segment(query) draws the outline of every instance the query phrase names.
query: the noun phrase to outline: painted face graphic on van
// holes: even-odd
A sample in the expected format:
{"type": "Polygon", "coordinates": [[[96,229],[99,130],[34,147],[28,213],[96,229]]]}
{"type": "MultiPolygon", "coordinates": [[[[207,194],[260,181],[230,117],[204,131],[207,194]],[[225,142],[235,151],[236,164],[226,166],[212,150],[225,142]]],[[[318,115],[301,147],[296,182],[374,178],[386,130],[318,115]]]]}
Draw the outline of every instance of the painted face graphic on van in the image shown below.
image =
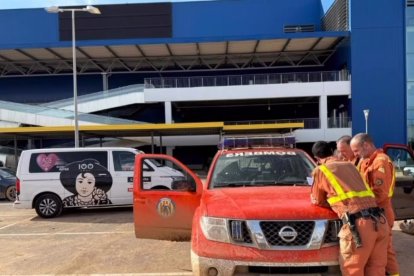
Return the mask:
{"type": "Polygon", "coordinates": [[[112,185],[112,176],[106,168],[100,165],[98,161],[94,159],[85,159],[85,160],[73,162],[65,166],[60,173],[60,180],[65,189],[73,194],[63,199],[64,208],[65,207],[99,205],[112,204],[111,200],[108,198],[107,193],[110,189],[112,185]]]}
{"type": "Polygon", "coordinates": [[[95,187],[95,178],[93,174],[89,173],[85,173],[83,174],[79,174],[77,178],[76,179],[76,191],[78,192],[79,196],[86,197],[92,194],[93,191],[95,187]]]}

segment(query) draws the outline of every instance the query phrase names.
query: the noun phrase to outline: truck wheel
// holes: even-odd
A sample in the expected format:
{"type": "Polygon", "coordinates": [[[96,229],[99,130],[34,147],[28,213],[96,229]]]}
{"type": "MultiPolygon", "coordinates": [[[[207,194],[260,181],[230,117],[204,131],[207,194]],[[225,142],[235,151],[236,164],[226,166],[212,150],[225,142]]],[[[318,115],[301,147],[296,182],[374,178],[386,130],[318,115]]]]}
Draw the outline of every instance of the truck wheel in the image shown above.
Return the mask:
{"type": "Polygon", "coordinates": [[[61,214],[62,210],[62,203],[60,199],[56,195],[50,194],[46,194],[42,195],[36,200],[35,205],[35,209],[37,214],[41,217],[46,218],[50,218],[55,217],[61,214]]]}
{"type": "Polygon", "coordinates": [[[11,186],[7,187],[7,188],[5,192],[5,196],[7,200],[11,201],[15,201],[16,197],[16,187],[14,186],[11,186]]]}

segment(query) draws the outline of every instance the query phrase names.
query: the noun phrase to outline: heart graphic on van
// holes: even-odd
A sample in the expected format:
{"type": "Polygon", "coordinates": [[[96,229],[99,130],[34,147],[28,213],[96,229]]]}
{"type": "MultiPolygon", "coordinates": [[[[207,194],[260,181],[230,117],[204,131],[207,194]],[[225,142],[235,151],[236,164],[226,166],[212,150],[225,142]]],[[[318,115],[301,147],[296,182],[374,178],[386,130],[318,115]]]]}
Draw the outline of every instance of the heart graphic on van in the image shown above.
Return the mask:
{"type": "Polygon", "coordinates": [[[53,168],[56,164],[59,158],[58,157],[56,154],[53,153],[48,155],[44,154],[39,154],[36,159],[36,161],[39,166],[42,170],[46,172],[53,168]]]}

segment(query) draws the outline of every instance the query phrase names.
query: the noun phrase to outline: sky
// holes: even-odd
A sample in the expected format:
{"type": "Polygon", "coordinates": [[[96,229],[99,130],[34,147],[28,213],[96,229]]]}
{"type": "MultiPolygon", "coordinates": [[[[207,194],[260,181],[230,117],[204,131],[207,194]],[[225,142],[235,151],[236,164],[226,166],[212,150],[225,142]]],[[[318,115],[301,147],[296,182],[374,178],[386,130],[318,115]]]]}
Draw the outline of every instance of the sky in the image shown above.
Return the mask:
{"type": "MultiPolygon", "coordinates": [[[[0,9],[11,9],[34,8],[42,8],[52,6],[73,6],[106,4],[129,3],[139,3],[162,2],[177,2],[200,1],[211,1],[209,0],[0,0],[0,9]]],[[[325,11],[328,9],[334,0],[321,0],[325,11]]]]}

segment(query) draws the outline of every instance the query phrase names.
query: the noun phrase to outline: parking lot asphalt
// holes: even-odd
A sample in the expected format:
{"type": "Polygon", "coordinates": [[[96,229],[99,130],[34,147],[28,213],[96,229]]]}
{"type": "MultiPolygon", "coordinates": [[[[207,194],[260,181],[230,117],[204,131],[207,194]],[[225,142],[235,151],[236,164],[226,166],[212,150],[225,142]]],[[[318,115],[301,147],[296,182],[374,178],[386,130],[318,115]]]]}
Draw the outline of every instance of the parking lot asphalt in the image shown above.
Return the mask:
{"type": "MultiPolygon", "coordinates": [[[[191,275],[190,242],[176,242],[136,239],[134,234],[132,208],[125,208],[76,210],[64,213],[59,217],[52,219],[43,219],[38,217],[34,210],[13,209],[13,204],[7,201],[0,200],[0,242],[2,249],[0,253],[0,275],[54,275],[58,274],[73,275],[100,275],[104,274],[119,275],[145,275],[150,276],[161,275],[170,276],[191,275]]],[[[414,236],[400,232],[397,221],[393,231],[394,243],[401,269],[400,275],[413,275],[414,267],[412,260],[414,253],[414,236]]]]}
{"type": "Polygon", "coordinates": [[[77,210],[65,213],[61,216],[53,219],[43,219],[38,217],[34,210],[23,210],[14,208],[12,203],[5,201],[0,201],[0,243],[4,250],[0,250],[0,275],[18,275],[93,274],[161,275],[191,275],[190,248],[190,242],[174,242],[136,239],[134,234],[132,208],[120,208],[93,210],[77,210]]]}

